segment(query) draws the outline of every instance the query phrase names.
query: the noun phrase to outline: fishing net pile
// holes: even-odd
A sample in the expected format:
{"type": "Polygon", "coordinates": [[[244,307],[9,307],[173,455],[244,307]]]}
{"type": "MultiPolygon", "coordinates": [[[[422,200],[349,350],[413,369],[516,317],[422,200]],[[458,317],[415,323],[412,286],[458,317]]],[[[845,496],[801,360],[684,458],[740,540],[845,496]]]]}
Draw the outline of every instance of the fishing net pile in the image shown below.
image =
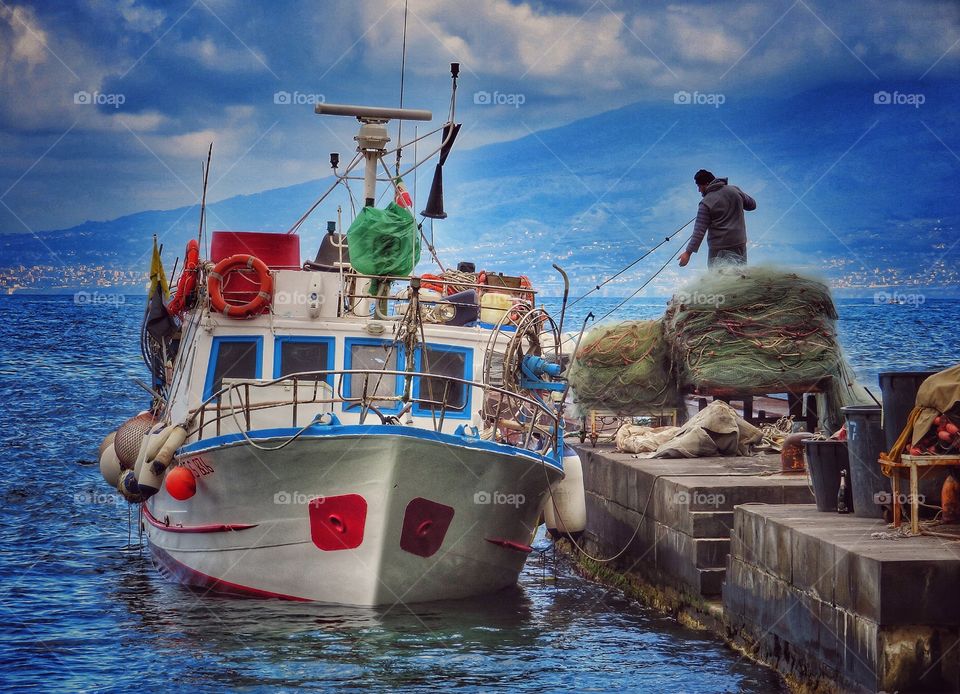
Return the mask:
{"type": "Polygon", "coordinates": [[[568,378],[578,402],[582,408],[607,410],[619,414],[632,414],[641,409],[647,411],[676,406],[680,399],[676,383],[672,376],[669,357],[669,346],[664,335],[663,322],[659,320],[638,320],[597,327],[584,335],[568,374],[568,378]]]}
{"type": "Polygon", "coordinates": [[[817,401],[823,430],[834,431],[842,425],[841,406],[870,403],[869,395],[857,383],[836,339],[837,313],[828,287],[819,281],[769,267],[723,266],[711,269],[671,298],[662,321],[633,321],[596,329],[586,335],[571,367],[569,379],[577,401],[587,408],[635,415],[646,414],[656,407],[672,406],[681,401],[677,393],[695,391],[717,396],[740,396],[823,390],[817,401]]]}
{"type": "Polygon", "coordinates": [[[821,282],[793,273],[762,266],[752,267],[727,265],[712,269],[673,297],[668,305],[665,320],[671,355],[681,385],[717,395],[758,395],[787,392],[806,392],[816,388],[823,391],[818,403],[823,428],[835,431],[842,423],[841,406],[871,401],[865,391],[858,386],[836,338],[837,313],[828,287],[821,282]]]}
{"type": "Polygon", "coordinates": [[[824,284],[798,275],[761,267],[726,266],[709,272],[674,296],[668,305],[666,316],[671,351],[683,384],[716,393],[763,394],[800,390],[837,373],[841,355],[835,336],[836,311],[829,290],[824,284]]]}

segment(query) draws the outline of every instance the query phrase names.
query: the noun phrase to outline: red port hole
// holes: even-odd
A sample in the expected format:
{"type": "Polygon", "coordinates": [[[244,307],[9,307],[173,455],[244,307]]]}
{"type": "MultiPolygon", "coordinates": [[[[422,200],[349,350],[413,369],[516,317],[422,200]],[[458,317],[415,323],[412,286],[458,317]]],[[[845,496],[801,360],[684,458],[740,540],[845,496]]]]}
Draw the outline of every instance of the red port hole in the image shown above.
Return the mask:
{"type": "Polygon", "coordinates": [[[329,515],[328,521],[331,527],[337,532],[342,534],[346,532],[346,526],[343,520],[337,515],[329,515]]]}
{"type": "Polygon", "coordinates": [[[416,534],[422,537],[427,535],[430,531],[433,526],[433,520],[425,520],[418,525],[416,530],[416,534]]]}

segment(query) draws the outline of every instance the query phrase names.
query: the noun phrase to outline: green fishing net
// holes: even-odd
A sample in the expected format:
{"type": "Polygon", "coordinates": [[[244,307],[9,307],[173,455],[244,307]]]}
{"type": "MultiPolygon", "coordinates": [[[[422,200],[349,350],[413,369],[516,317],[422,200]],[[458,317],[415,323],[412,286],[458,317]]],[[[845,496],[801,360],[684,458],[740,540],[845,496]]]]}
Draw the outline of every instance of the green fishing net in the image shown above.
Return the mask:
{"type": "Polygon", "coordinates": [[[663,322],[659,320],[643,320],[596,327],[584,336],[569,371],[568,378],[575,395],[576,402],[584,409],[599,409],[624,415],[646,413],[676,406],[680,400],[678,389],[671,373],[667,342],[664,338],[663,322]]]}
{"type": "Polygon", "coordinates": [[[761,395],[786,392],[801,393],[816,389],[823,391],[819,406],[822,428],[832,431],[842,424],[840,406],[869,402],[869,396],[857,385],[836,338],[837,313],[828,287],[820,281],[770,267],[727,265],[712,269],[685,287],[670,300],[665,317],[667,339],[671,346],[671,357],[682,386],[718,395],[761,395]]]}
{"type": "Polygon", "coordinates": [[[587,408],[637,415],[682,401],[677,393],[695,391],[723,397],[822,391],[817,400],[821,428],[832,433],[842,425],[841,406],[872,403],[868,393],[856,382],[836,337],[837,312],[827,285],[795,273],[762,266],[722,266],[713,268],[683,288],[669,301],[663,321],[631,321],[595,329],[584,337],[570,370],[569,379],[577,401],[587,408]]]}
{"type": "Polygon", "coordinates": [[[711,270],[676,294],[668,305],[665,319],[673,358],[683,384],[718,393],[761,394],[776,393],[811,385],[835,374],[841,357],[835,330],[836,311],[829,290],[824,284],[798,275],[761,267],[729,266],[711,270]]]}

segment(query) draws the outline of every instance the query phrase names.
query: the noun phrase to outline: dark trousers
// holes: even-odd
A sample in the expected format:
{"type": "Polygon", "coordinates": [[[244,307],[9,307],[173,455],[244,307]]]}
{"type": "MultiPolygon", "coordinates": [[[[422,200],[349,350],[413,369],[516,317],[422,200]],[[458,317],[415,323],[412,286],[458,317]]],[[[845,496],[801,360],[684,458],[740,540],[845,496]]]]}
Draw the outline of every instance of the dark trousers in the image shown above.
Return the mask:
{"type": "Polygon", "coordinates": [[[708,268],[718,264],[747,264],[747,257],[746,244],[742,244],[734,247],[716,249],[708,248],[708,268]]]}

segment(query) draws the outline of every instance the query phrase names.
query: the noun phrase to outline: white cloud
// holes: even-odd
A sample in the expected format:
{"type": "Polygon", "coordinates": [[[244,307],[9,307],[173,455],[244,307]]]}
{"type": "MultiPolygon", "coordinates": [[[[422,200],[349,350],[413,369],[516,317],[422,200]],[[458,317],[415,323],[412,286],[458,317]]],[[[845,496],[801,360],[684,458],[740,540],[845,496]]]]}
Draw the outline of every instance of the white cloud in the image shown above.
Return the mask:
{"type": "Polygon", "coordinates": [[[156,130],[167,122],[166,117],[154,110],[141,113],[126,113],[120,112],[108,114],[106,119],[100,121],[96,124],[97,128],[119,131],[133,130],[135,132],[151,132],[156,130]]]}
{"type": "Polygon", "coordinates": [[[677,51],[682,63],[691,62],[695,64],[705,62],[721,66],[725,69],[744,54],[749,46],[744,44],[742,31],[737,31],[730,27],[724,27],[721,20],[713,12],[699,11],[695,14],[688,10],[683,11],[675,10],[667,14],[665,30],[677,47],[677,51]]]}
{"type": "Polygon", "coordinates": [[[160,26],[165,19],[165,15],[163,11],[158,9],[150,8],[138,4],[133,0],[120,0],[117,6],[117,9],[123,18],[128,28],[145,33],[152,31],[160,26]]]}
{"type": "MultiPolygon", "coordinates": [[[[410,10],[408,25],[408,67],[419,72],[435,72],[441,60],[460,60],[468,73],[512,81],[524,81],[550,92],[570,93],[573,87],[593,91],[622,88],[630,73],[636,71],[653,79],[666,70],[648,54],[634,51],[622,15],[597,6],[584,14],[551,12],[533,8],[529,3],[516,4],[503,0],[475,3],[468,12],[453,12],[445,0],[425,0],[410,10]]],[[[371,27],[365,41],[368,60],[374,64],[396,63],[400,55],[402,38],[402,6],[384,16],[382,3],[368,2],[365,16],[371,27]]]]}
{"type": "Polygon", "coordinates": [[[175,44],[175,52],[196,61],[205,67],[220,72],[242,72],[266,70],[266,62],[262,53],[253,49],[242,46],[233,47],[217,43],[211,36],[185,41],[175,44]]]}
{"type": "Polygon", "coordinates": [[[47,34],[40,26],[32,9],[28,7],[11,6],[4,6],[0,11],[0,17],[7,25],[6,29],[12,35],[10,45],[9,56],[15,63],[25,63],[30,70],[37,65],[46,61],[48,54],[45,46],[47,42],[47,34]]]}

